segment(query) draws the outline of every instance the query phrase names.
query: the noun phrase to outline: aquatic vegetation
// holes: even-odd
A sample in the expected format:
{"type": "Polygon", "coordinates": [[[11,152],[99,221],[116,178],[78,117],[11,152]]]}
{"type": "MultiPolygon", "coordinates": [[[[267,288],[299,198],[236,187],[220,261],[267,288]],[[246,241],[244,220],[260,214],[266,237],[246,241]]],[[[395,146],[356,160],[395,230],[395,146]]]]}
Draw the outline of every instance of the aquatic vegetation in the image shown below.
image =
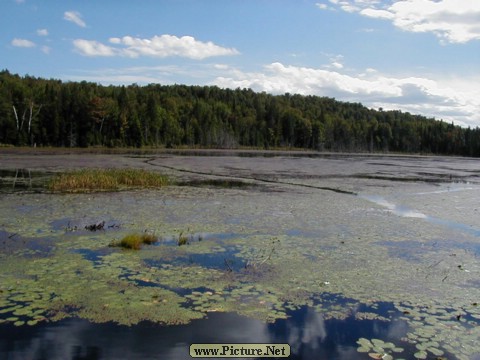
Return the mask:
{"type": "Polygon", "coordinates": [[[143,242],[143,244],[150,245],[151,245],[157,242],[158,240],[158,236],[157,238],[154,234],[145,232],[146,233],[143,233],[141,237],[143,242]]]}
{"type": "MultiPolygon", "coordinates": [[[[378,336],[386,345],[374,344],[371,334],[360,334],[374,345],[364,355],[411,358],[415,352],[417,358],[455,355],[459,360],[468,359],[477,354],[480,317],[478,275],[480,268],[474,233],[451,230],[420,218],[400,217],[381,206],[358,197],[310,188],[282,185],[282,193],[265,193],[254,187],[248,190],[170,186],[161,191],[141,191],[68,195],[40,194],[5,195],[0,203],[1,228],[0,233],[0,322],[25,326],[76,316],[94,322],[112,322],[131,325],[145,320],[165,324],[184,324],[213,312],[234,312],[267,322],[289,317],[289,311],[306,307],[325,321],[340,319],[405,325],[398,341],[378,336]],[[119,247],[107,247],[112,238],[110,231],[84,231],[86,226],[101,224],[105,220],[104,230],[112,223],[123,224],[117,233],[130,238],[131,246],[142,251],[124,251],[119,247]],[[404,353],[396,353],[393,348],[405,348],[404,353]],[[158,246],[145,246],[154,243],[158,235],[158,246]],[[398,345],[390,348],[390,340],[398,345]],[[143,235],[140,229],[150,229],[143,235]],[[391,308],[382,308],[387,302],[391,308]]],[[[300,180],[318,187],[318,178],[300,180]]],[[[430,216],[428,211],[417,203],[414,208],[430,216]]],[[[442,212],[441,201],[429,200],[442,212]]],[[[382,191],[393,191],[385,186],[382,191]]]]}
{"type": "Polygon", "coordinates": [[[178,238],[177,242],[178,246],[187,245],[189,242],[189,238],[188,236],[183,234],[183,232],[181,232],[178,237],[178,238]]]}
{"type": "Polygon", "coordinates": [[[53,177],[47,184],[47,188],[54,192],[70,193],[81,192],[110,191],[115,191],[124,189],[141,188],[159,188],[168,185],[170,182],[169,178],[164,175],[158,173],[140,169],[83,169],[59,174],[53,177]]]}
{"type": "Polygon", "coordinates": [[[381,360],[393,360],[395,355],[403,352],[405,350],[402,348],[397,346],[391,342],[385,342],[379,339],[375,339],[369,340],[365,338],[360,338],[357,342],[358,346],[357,351],[361,353],[368,353],[369,357],[374,359],[381,360]]]}
{"type": "Polygon", "coordinates": [[[109,246],[116,246],[121,247],[127,249],[140,250],[143,244],[150,245],[155,243],[159,240],[154,234],[146,233],[141,234],[131,234],[127,235],[117,242],[112,242],[109,246]]]}

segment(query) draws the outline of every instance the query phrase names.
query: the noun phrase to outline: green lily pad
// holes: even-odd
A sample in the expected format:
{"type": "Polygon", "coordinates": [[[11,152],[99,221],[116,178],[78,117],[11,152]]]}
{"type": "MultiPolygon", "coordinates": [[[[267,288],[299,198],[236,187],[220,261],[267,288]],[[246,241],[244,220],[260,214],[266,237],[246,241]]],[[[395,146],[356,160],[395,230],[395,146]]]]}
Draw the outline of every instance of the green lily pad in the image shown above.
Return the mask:
{"type": "Polygon", "coordinates": [[[443,351],[437,348],[430,347],[426,350],[432,353],[433,355],[437,356],[441,356],[445,353],[443,351]]]}
{"type": "Polygon", "coordinates": [[[421,351],[416,352],[414,355],[415,358],[418,359],[422,359],[420,360],[426,359],[428,355],[426,351],[421,350],[421,351]]]}

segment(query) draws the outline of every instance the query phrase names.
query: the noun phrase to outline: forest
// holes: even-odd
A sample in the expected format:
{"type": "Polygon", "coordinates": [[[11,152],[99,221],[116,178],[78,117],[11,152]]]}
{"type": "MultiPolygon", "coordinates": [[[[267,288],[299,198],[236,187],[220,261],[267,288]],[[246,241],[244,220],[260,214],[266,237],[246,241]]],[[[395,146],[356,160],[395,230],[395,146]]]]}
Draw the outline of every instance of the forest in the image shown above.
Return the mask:
{"type": "Polygon", "coordinates": [[[267,149],[288,148],[302,148],[323,151],[419,153],[480,157],[480,128],[465,128],[439,120],[405,112],[370,109],[359,103],[342,102],[329,97],[307,96],[293,94],[273,95],[255,92],[250,89],[223,89],[213,86],[162,85],[158,84],[119,86],[104,86],[89,82],[63,82],[59,80],[20,76],[3,69],[0,73],[0,146],[102,147],[138,147],[247,148],[267,149]]]}

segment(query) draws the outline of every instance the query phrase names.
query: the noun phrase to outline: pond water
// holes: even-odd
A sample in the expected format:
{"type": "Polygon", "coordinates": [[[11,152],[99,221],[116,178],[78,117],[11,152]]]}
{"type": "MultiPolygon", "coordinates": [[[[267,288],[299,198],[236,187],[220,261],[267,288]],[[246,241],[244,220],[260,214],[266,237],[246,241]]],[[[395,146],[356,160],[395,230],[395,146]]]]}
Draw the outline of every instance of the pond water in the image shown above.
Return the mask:
{"type": "Polygon", "coordinates": [[[480,185],[480,165],[477,160],[458,158],[300,153],[210,152],[199,151],[127,154],[0,154],[0,201],[0,359],[187,359],[190,343],[289,343],[293,359],[480,359],[480,261],[479,215],[480,185]],[[48,193],[41,185],[52,172],[85,166],[104,167],[128,166],[166,173],[180,184],[156,190],[61,195],[48,193]],[[128,234],[153,233],[159,240],[136,251],[111,246],[128,234]]]}
{"type": "MultiPolygon", "coordinates": [[[[322,315],[306,307],[290,313],[288,320],[280,320],[273,324],[267,324],[257,320],[230,313],[212,313],[205,319],[192,321],[190,325],[162,326],[147,322],[143,322],[133,327],[119,326],[111,323],[101,324],[93,324],[84,320],[72,319],[29,327],[18,327],[7,325],[0,327],[0,352],[4,358],[11,359],[145,359],[191,359],[188,346],[193,343],[289,343],[291,350],[290,359],[337,359],[342,360],[358,358],[358,339],[366,334],[374,338],[381,338],[397,342],[399,337],[406,334],[406,323],[398,319],[389,322],[374,320],[355,320],[354,316],[343,320],[331,319],[325,321],[322,315]]],[[[415,351],[413,344],[397,354],[410,358],[415,351]]]]}

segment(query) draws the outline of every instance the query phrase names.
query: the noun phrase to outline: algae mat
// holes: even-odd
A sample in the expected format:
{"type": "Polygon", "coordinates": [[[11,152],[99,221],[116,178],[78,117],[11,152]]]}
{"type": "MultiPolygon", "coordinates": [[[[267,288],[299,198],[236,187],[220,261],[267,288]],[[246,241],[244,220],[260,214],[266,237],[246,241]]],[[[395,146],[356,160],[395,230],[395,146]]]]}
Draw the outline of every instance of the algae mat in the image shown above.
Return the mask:
{"type": "Polygon", "coordinates": [[[294,312],[306,307],[326,320],[350,318],[388,322],[396,315],[408,326],[396,343],[358,334],[358,357],[407,358],[403,348],[414,347],[413,355],[419,359],[446,356],[473,360],[480,352],[478,341],[480,337],[479,240],[476,228],[470,224],[473,215],[460,218],[456,207],[465,206],[474,212],[472,198],[478,198],[478,185],[426,184],[407,184],[393,190],[372,181],[370,189],[364,185],[372,180],[362,179],[362,187],[352,180],[349,186],[361,191],[359,196],[298,185],[313,185],[313,179],[297,179],[298,184],[279,184],[270,189],[259,187],[231,188],[172,186],[156,191],[135,191],[104,194],[66,195],[36,194],[3,194],[0,205],[0,322],[20,327],[35,326],[68,318],[82,318],[94,323],[116,323],[120,325],[135,325],[145,321],[168,325],[188,324],[213,312],[235,313],[268,323],[286,319],[294,312]],[[108,246],[125,235],[145,231],[155,234],[161,240],[136,252],[108,246]],[[105,225],[100,231],[88,231],[89,225],[105,221],[105,225]],[[448,210],[440,210],[446,199],[458,204],[448,210]],[[188,237],[187,245],[177,246],[178,237],[188,237]],[[390,304],[391,308],[386,312],[381,304],[390,304]]]}

